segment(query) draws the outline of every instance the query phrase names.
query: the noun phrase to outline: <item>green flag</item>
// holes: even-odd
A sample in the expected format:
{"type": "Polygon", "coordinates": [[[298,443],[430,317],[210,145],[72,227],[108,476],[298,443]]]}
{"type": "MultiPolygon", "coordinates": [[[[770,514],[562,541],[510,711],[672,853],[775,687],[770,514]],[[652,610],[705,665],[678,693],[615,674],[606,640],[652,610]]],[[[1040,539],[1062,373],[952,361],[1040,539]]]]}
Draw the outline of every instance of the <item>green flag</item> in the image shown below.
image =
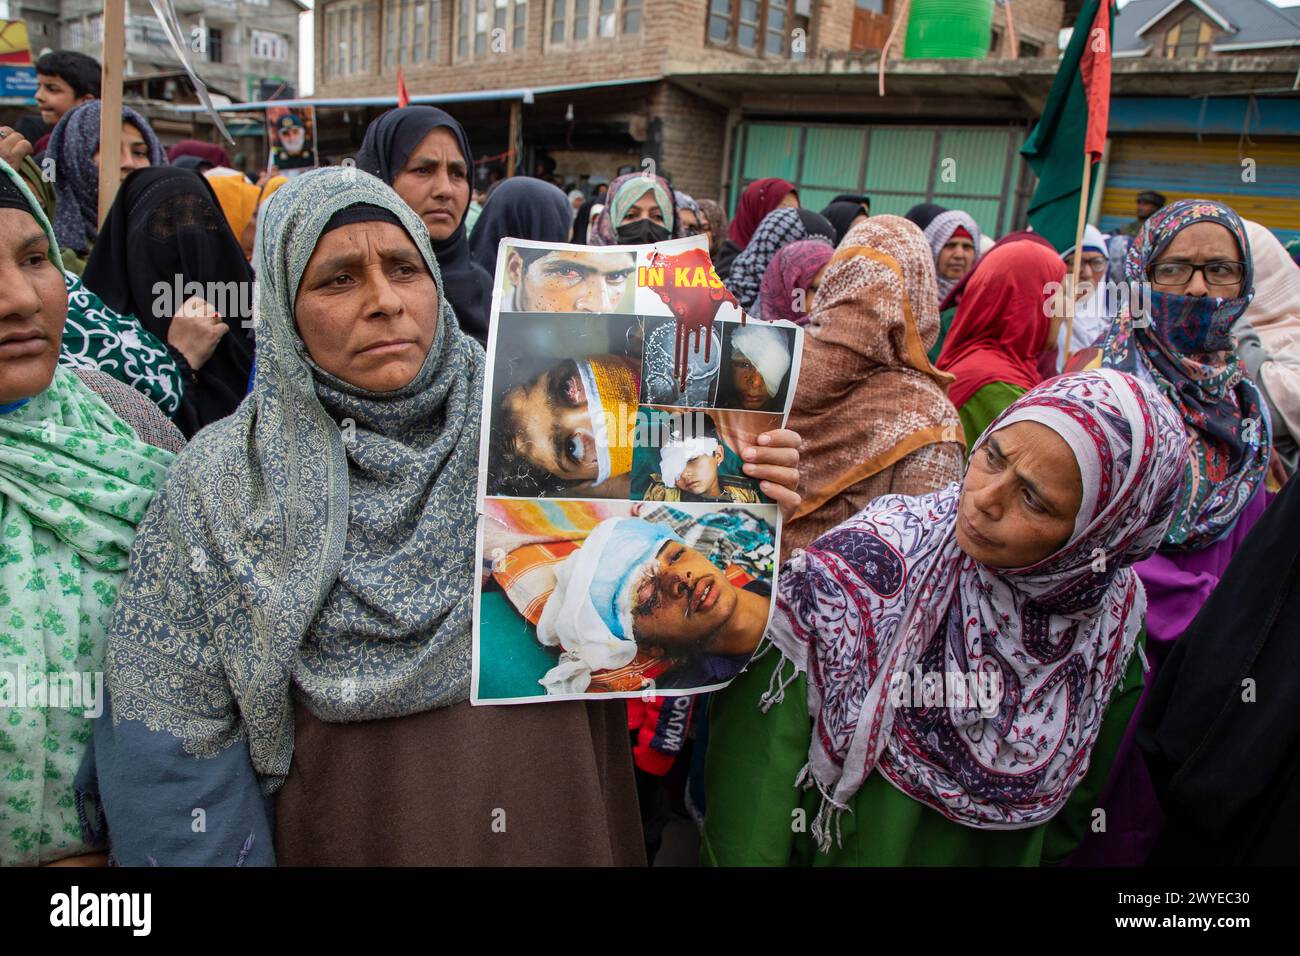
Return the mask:
{"type": "MultiPolygon", "coordinates": [[[[1040,178],[1027,210],[1030,225],[1062,252],[1075,244],[1085,158],[1095,163],[1102,155],[1108,121],[1113,10],[1110,0],[1085,0],[1040,119],[1019,151],[1040,178]]],[[[1095,176],[1091,181],[1089,201],[1097,185],[1095,176]]]]}

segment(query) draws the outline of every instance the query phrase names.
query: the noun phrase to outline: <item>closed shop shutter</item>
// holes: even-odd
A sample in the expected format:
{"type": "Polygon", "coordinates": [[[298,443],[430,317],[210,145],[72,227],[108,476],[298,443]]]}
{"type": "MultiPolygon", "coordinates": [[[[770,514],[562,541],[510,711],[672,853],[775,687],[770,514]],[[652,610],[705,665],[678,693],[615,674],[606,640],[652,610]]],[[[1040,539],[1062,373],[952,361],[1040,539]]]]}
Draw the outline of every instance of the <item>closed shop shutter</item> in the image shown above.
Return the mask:
{"type": "Polygon", "coordinates": [[[1136,218],[1136,195],[1147,188],[1162,193],[1170,202],[1187,197],[1219,200],[1235,209],[1244,218],[1254,220],[1276,232],[1284,241],[1300,236],[1300,140],[1280,137],[1245,140],[1237,136],[1207,136],[1165,134],[1153,135],[1119,135],[1113,136],[1098,227],[1109,233],[1136,218]]]}
{"type": "Polygon", "coordinates": [[[919,202],[934,202],[971,213],[983,231],[994,238],[1024,225],[1024,210],[1034,181],[1017,154],[1026,134],[1020,127],[946,127],[791,124],[748,121],[738,127],[732,163],[731,210],[747,184],[764,177],[781,177],[796,184],[803,207],[818,210],[840,193],[864,193],[870,197],[872,214],[902,214],[919,202]]]}

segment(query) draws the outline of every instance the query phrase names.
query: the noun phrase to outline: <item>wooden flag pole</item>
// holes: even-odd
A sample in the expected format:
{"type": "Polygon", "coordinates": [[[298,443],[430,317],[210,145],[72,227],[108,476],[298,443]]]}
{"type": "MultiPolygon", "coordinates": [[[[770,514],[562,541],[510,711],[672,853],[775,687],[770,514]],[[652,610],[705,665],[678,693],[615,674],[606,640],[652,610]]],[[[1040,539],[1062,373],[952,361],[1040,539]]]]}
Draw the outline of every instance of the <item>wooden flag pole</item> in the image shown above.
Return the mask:
{"type": "Polygon", "coordinates": [[[522,121],[521,104],[519,100],[510,100],[508,166],[506,177],[510,178],[516,175],[515,171],[520,143],[522,121]]]}
{"type": "Polygon", "coordinates": [[[98,221],[101,226],[115,197],[120,182],[122,126],[122,86],[124,59],[125,19],[125,0],[105,0],[103,20],[103,40],[101,84],[101,109],[99,147],[98,221]]]}
{"type": "Polygon", "coordinates": [[[1076,292],[1079,285],[1081,272],[1083,235],[1087,217],[1092,168],[1092,159],[1090,154],[1085,151],[1080,204],[1071,270],[1071,283],[1066,291],[1067,315],[1064,364],[1068,362],[1071,354],[1072,332],[1077,303],[1076,292]]]}

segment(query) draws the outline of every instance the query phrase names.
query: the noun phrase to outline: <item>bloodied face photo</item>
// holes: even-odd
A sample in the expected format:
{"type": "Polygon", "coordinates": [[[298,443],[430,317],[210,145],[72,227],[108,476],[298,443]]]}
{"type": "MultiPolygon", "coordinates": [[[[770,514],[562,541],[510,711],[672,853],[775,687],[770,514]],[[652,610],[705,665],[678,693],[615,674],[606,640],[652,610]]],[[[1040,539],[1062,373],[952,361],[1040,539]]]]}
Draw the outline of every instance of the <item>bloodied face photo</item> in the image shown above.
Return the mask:
{"type": "Polygon", "coordinates": [[[624,313],[632,311],[635,297],[636,261],[634,252],[565,247],[560,249],[512,245],[507,247],[502,293],[502,311],[608,313],[624,313]]]}
{"type": "Polygon", "coordinates": [[[739,506],[577,502],[549,505],[527,501],[489,500],[485,507],[484,558],[491,576],[480,595],[475,699],[500,703],[548,697],[628,696],[648,691],[700,690],[727,682],[743,667],[759,643],[768,618],[773,566],[776,510],[774,505],[739,506]]]}
{"type": "Polygon", "coordinates": [[[615,315],[559,315],[538,313],[501,313],[497,351],[494,357],[487,435],[488,466],[484,494],[529,497],[628,498],[641,369],[640,326],[635,317],[615,315]]]}

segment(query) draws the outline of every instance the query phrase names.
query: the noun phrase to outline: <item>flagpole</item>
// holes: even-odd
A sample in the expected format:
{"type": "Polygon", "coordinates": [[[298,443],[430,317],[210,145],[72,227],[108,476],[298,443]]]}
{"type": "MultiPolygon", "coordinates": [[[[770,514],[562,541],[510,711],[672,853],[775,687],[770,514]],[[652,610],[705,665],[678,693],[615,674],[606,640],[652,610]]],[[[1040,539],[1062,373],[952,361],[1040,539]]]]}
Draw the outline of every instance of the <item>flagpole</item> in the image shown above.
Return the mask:
{"type": "Polygon", "coordinates": [[[125,12],[125,0],[106,0],[103,17],[103,38],[101,80],[101,108],[99,138],[98,221],[101,226],[113,202],[121,179],[122,93],[124,54],[125,12]]]}
{"type": "Polygon", "coordinates": [[[1071,282],[1067,290],[1067,315],[1064,358],[1062,364],[1068,363],[1071,352],[1072,334],[1077,302],[1076,291],[1079,285],[1081,272],[1083,235],[1087,218],[1092,169],[1092,161],[1091,154],[1085,151],[1080,203],[1071,269],[1071,282]]]}

